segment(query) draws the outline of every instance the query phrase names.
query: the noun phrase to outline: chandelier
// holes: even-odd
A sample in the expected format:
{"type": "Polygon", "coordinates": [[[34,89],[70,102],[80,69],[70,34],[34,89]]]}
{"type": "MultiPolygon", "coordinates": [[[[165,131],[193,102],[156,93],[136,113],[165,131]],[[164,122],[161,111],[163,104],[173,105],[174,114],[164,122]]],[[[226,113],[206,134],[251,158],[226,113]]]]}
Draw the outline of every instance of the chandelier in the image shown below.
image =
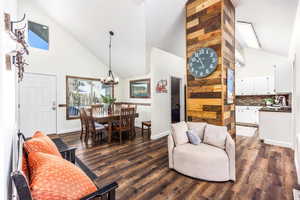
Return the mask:
{"type": "Polygon", "coordinates": [[[112,41],[112,36],[114,36],[114,32],[112,31],[110,31],[109,34],[110,39],[109,46],[109,67],[108,76],[100,79],[101,83],[105,85],[111,86],[116,85],[119,83],[119,78],[114,76],[114,75],[111,69],[111,57],[112,41]]]}

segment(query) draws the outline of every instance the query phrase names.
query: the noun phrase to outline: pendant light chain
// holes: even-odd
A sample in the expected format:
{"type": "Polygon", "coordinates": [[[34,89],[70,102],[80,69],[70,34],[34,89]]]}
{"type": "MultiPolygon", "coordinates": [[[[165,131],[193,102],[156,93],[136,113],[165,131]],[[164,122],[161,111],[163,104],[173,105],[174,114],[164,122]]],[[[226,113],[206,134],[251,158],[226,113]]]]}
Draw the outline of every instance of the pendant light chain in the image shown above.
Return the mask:
{"type": "Polygon", "coordinates": [[[114,34],[114,32],[110,31],[109,33],[110,37],[109,46],[109,66],[108,77],[100,79],[103,84],[106,85],[115,85],[119,83],[119,79],[114,77],[112,70],[112,61],[111,63],[112,55],[112,37],[114,34]]]}

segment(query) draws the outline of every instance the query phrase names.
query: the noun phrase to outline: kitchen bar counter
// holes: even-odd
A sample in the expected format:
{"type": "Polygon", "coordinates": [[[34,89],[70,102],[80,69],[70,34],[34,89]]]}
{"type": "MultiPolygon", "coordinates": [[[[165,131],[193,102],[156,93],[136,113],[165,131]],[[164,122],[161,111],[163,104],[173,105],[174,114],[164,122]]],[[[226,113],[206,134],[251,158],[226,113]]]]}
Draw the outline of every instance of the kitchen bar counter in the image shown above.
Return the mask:
{"type": "Polygon", "coordinates": [[[291,107],[264,107],[259,110],[261,112],[280,112],[291,113],[292,111],[291,107]]]}
{"type": "Polygon", "coordinates": [[[266,108],[262,108],[259,112],[259,137],[267,144],[275,145],[279,146],[292,148],[293,146],[293,137],[292,122],[293,116],[291,112],[291,109],[283,108],[285,109],[278,109],[278,110],[268,107],[264,107],[266,108]]]}

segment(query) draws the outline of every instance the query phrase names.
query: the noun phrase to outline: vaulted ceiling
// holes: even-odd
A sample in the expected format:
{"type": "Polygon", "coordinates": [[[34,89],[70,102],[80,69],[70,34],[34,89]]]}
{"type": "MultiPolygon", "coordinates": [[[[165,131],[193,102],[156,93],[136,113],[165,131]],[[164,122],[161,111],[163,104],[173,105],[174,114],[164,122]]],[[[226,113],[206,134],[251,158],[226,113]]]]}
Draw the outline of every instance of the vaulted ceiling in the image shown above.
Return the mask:
{"type": "MultiPolygon", "coordinates": [[[[108,64],[108,31],[112,30],[116,33],[113,43],[113,70],[117,72],[121,77],[128,77],[149,72],[149,54],[151,47],[156,47],[174,54],[181,57],[185,57],[185,4],[187,0],[91,0],[87,1],[77,0],[53,0],[49,1],[39,0],[21,0],[24,1],[33,1],[52,18],[69,32],[103,62],[108,64]]],[[[296,10],[297,0],[233,0],[237,3],[236,18],[239,20],[249,21],[253,23],[262,44],[264,50],[286,56],[288,51],[296,10]]]]}
{"type": "Polygon", "coordinates": [[[27,1],[32,1],[38,5],[42,10],[75,37],[80,43],[86,47],[104,63],[108,65],[108,31],[112,30],[116,33],[113,42],[113,70],[117,72],[121,77],[129,77],[135,75],[147,73],[146,57],[149,56],[151,47],[157,47],[183,57],[185,52],[184,31],[184,10],[185,0],[154,0],[150,1],[142,0],[91,0],[87,1],[73,0],[53,0],[49,1],[39,0],[24,0],[27,1]]]}
{"type": "Polygon", "coordinates": [[[236,8],[236,20],[240,20],[245,21],[252,22],[254,26],[259,39],[262,45],[262,50],[275,54],[283,56],[288,56],[291,39],[296,12],[298,0],[240,0],[236,8]]]}
{"type": "Polygon", "coordinates": [[[108,51],[109,37],[108,33],[111,29],[114,31],[112,59],[113,70],[117,72],[119,76],[124,77],[136,74],[143,74],[145,70],[145,42],[146,44],[145,31],[145,7],[143,1],[139,0],[91,0],[87,1],[77,0],[53,0],[49,1],[39,0],[32,0],[53,19],[75,37],[80,43],[86,47],[104,63],[108,65],[108,51]]]}

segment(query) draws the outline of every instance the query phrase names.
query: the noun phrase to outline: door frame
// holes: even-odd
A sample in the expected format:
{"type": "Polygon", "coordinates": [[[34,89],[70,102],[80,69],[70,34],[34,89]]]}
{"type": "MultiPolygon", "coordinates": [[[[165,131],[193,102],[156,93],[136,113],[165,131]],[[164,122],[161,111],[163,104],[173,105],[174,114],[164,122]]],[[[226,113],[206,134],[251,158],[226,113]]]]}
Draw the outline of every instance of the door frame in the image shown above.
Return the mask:
{"type": "MultiPolygon", "coordinates": [[[[185,101],[184,86],[183,77],[175,76],[170,76],[170,80],[169,78],[170,84],[169,88],[170,94],[170,118],[172,114],[171,106],[172,102],[172,78],[177,79],[180,81],[179,86],[180,86],[179,88],[180,92],[179,96],[180,102],[180,121],[185,121],[185,101]]],[[[172,117],[171,119],[171,124],[172,122],[172,117]]]]}
{"type": "MultiPolygon", "coordinates": [[[[57,134],[58,128],[58,100],[57,102],[58,98],[57,83],[57,76],[56,74],[48,73],[31,72],[24,72],[24,78],[28,73],[28,75],[41,76],[45,76],[52,77],[56,80],[54,81],[55,85],[55,99],[56,103],[55,116],[55,131],[57,134]]],[[[20,91],[18,91],[18,107],[17,105],[18,111],[22,112],[21,111],[20,105],[21,97],[21,84],[20,87],[20,91]]],[[[20,115],[19,113],[18,121],[19,120],[21,120],[20,115]]],[[[19,121],[20,126],[21,124],[21,121],[19,121]]],[[[22,127],[18,127],[20,128],[22,127]]]]}

